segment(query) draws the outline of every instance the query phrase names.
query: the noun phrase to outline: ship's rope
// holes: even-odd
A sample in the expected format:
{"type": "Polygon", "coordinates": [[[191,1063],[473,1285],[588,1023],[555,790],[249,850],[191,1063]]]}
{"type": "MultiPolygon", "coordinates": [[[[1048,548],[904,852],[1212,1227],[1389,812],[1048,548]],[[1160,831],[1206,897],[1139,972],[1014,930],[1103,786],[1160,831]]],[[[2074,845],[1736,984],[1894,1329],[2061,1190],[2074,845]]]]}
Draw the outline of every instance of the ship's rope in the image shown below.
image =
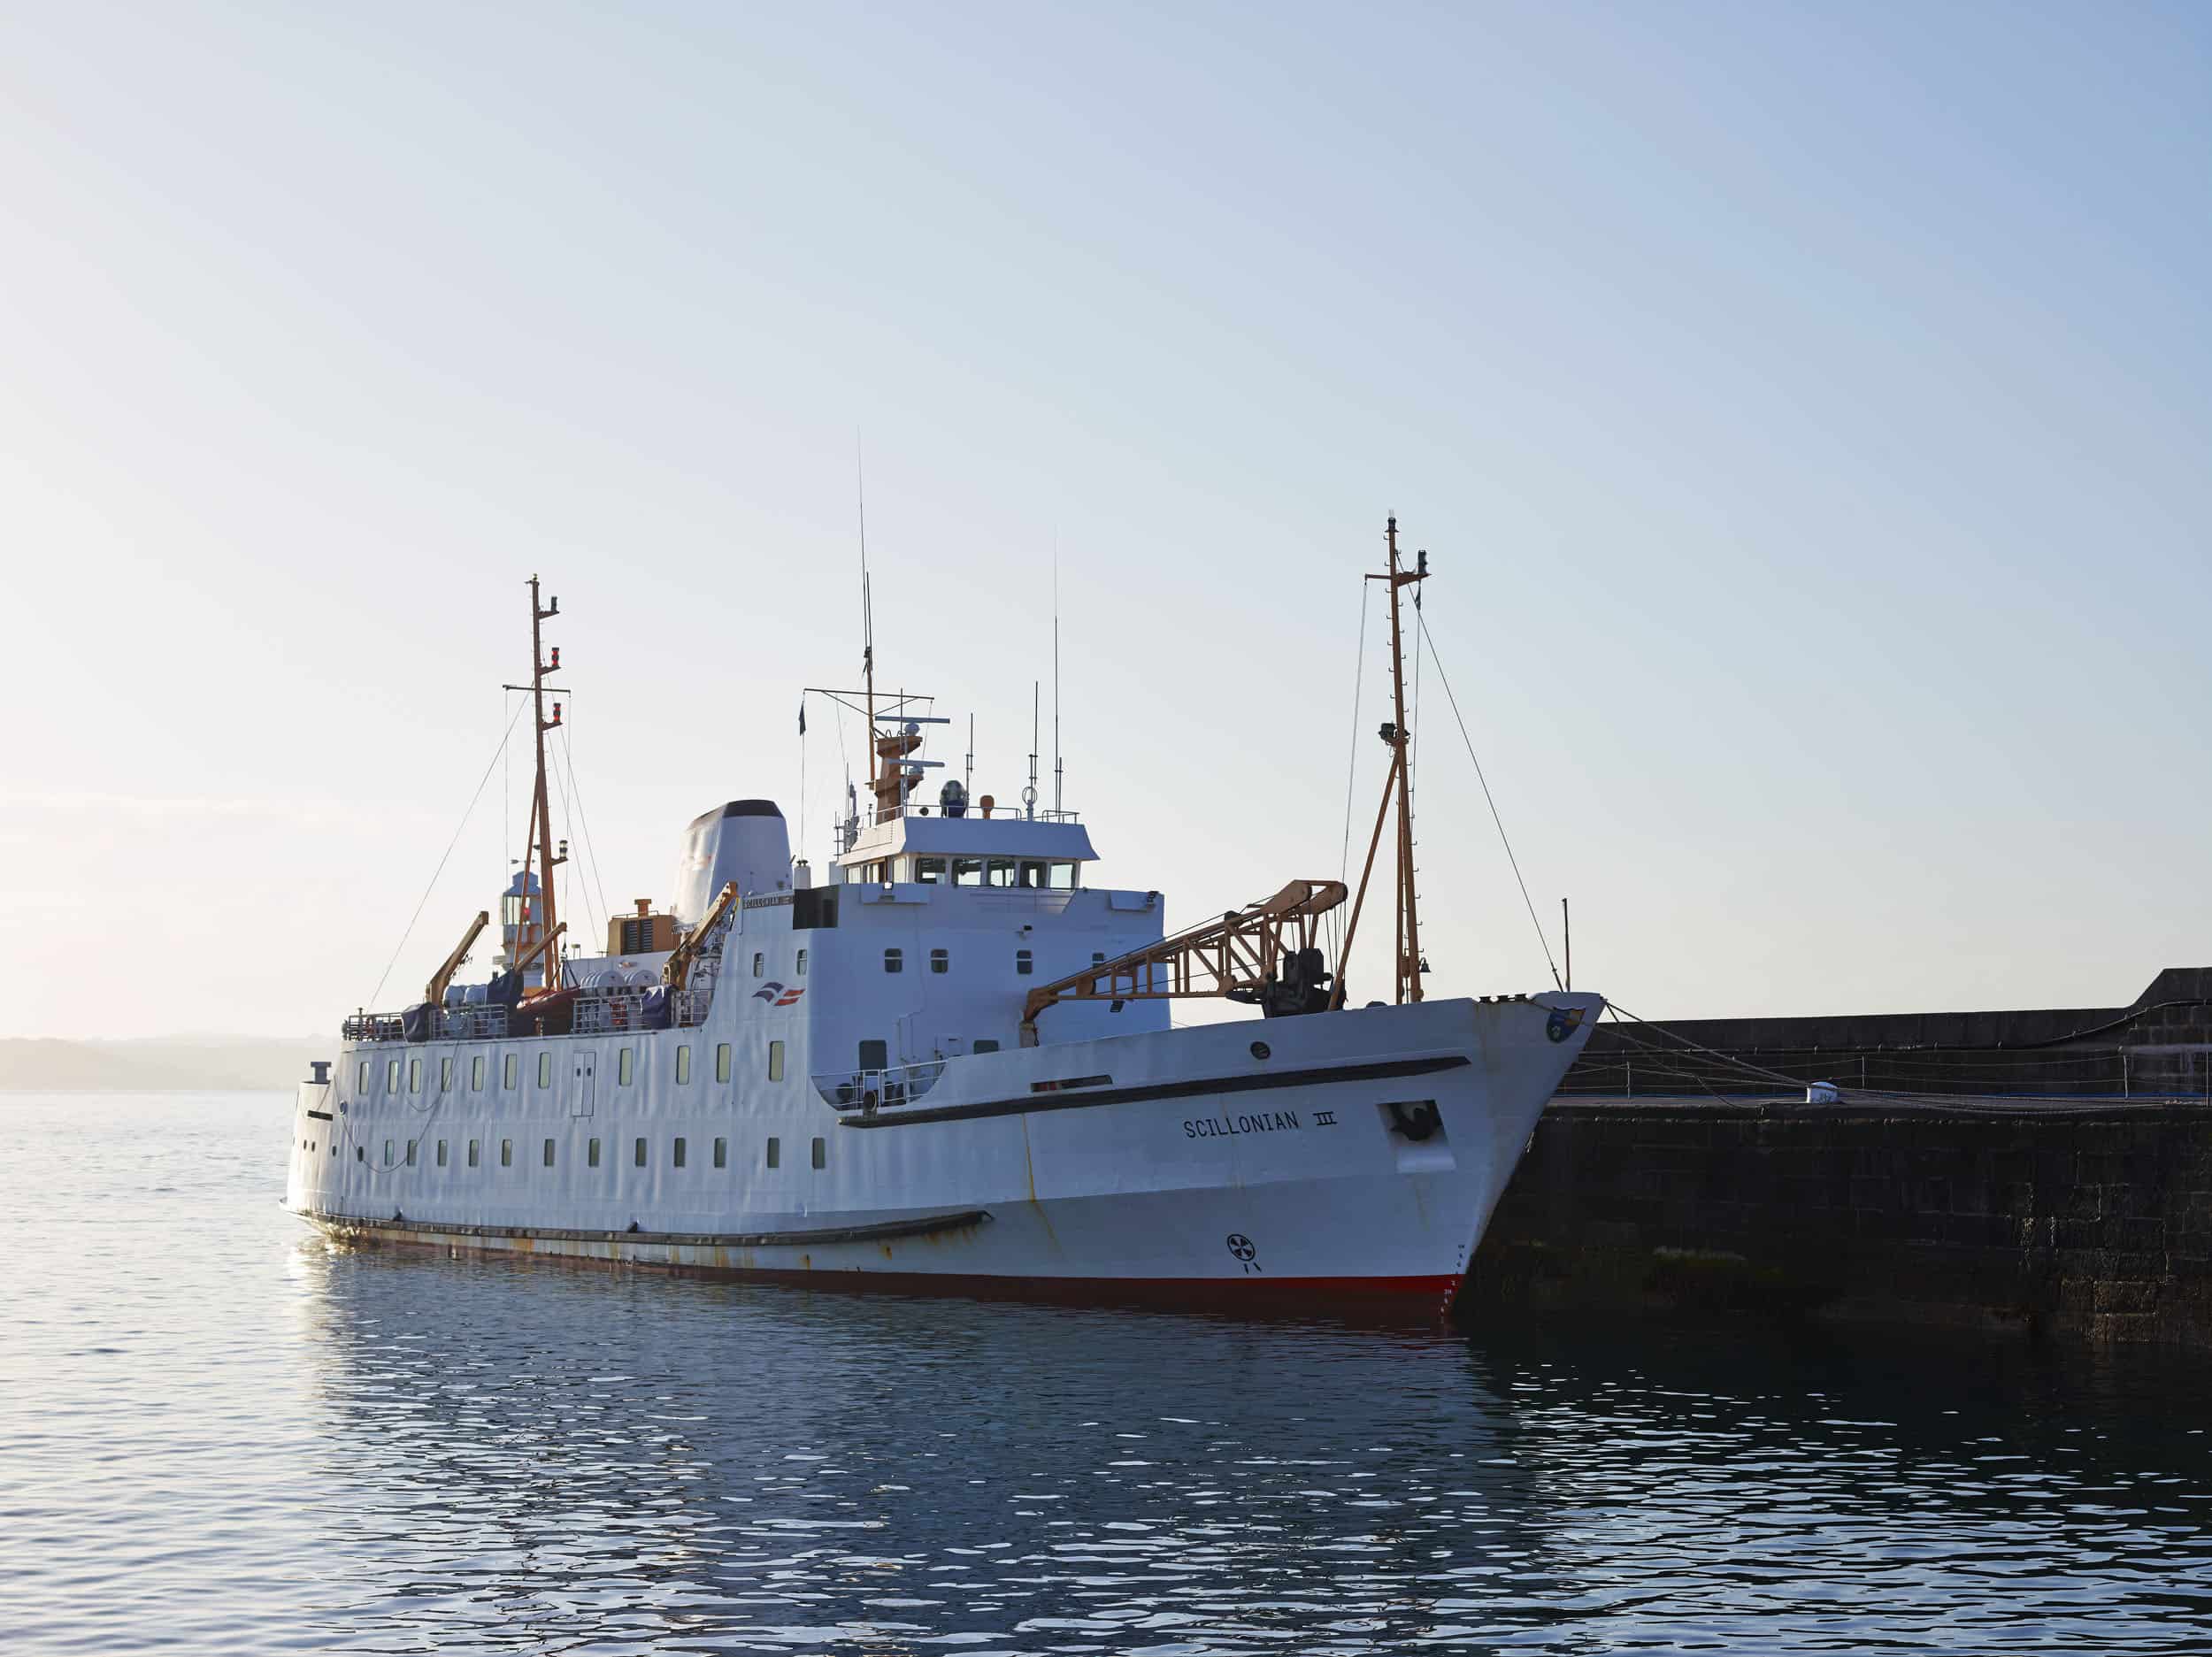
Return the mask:
{"type": "MultiPolygon", "coordinates": [[[[1516,856],[1452,689],[1431,637],[1428,641],[1428,655],[1438,659],[1440,684],[1443,687],[1517,885],[1532,924],[1556,986],[1564,986],[1542,925],[1536,914],[1516,856]]],[[[1428,633],[1424,614],[1417,609],[1418,632],[1425,638],[1428,633]]]]}
{"type": "MultiPolygon", "coordinates": [[[[1340,884],[1346,882],[1348,876],[1348,857],[1363,689],[1364,643],[1370,588],[1368,583],[1363,581],[1358,640],[1356,659],[1355,693],[1340,860],[1340,884]]],[[[1341,963],[1341,917],[1333,910],[1329,917],[1332,956],[1341,963]]]]}
{"type": "Polygon", "coordinates": [[[361,1006],[374,1007],[427,901],[460,839],[493,771],[499,767],[508,739],[523,710],[518,706],[501,740],[501,743],[483,773],[457,829],[413,912],[371,996],[361,1006]]]}

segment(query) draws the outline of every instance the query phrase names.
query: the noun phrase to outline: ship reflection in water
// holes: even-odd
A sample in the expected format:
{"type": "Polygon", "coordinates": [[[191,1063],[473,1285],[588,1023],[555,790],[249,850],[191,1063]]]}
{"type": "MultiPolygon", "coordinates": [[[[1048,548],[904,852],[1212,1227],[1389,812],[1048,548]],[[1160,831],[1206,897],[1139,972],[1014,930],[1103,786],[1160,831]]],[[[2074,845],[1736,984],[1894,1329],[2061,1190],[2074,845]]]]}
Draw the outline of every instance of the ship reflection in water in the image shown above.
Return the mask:
{"type": "Polygon", "coordinates": [[[833,1294],[369,1253],[322,1261],[327,1517],[349,1593],[322,1608],[322,1627],[389,1650],[518,1640],[550,1648],[803,1651],[1382,1652],[1625,1644],[1785,1650],[1886,1644],[1984,1650],[2016,1637],[2152,1647],[2206,1627],[2206,1438],[2170,1422],[2135,1443],[2110,1379],[1979,1346],[1942,1358],[1887,1347],[1726,1344],[1647,1333],[1636,1343],[1388,1336],[1335,1327],[833,1294]]]}

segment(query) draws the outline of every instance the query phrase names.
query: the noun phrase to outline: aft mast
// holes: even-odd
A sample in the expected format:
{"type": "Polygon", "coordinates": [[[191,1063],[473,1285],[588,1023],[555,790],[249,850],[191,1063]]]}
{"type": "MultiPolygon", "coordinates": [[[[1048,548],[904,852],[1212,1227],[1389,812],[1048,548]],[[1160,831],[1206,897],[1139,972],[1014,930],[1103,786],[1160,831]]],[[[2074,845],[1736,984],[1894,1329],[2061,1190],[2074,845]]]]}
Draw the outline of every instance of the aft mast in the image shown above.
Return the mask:
{"type": "Polygon", "coordinates": [[[533,698],[535,768],[530,836],[526,839],[521,895],[524,926],[520,943],[526,945],[513,964],[526,985],[530,960],[543,951],[542,985],[548,991],[559,988],[558,933],[552,871],[566,861],[565,840],[561,856],[555,855],[550,829],[545,736],[562,724],[560,702],[555,702],[549,721],[544,710],[548,677],[560,668],[559,647],[554,647],[550,664],[545,660],[541,635],[542,623],[558,614],[557,596],[541,605],[540,579],[534,573],[527,582],[531,593],[533,671],[529,689],[533,698]],[[534,861],[539,872],[535,939],[531,938],[532,902],[530,882],[534,861]]]}

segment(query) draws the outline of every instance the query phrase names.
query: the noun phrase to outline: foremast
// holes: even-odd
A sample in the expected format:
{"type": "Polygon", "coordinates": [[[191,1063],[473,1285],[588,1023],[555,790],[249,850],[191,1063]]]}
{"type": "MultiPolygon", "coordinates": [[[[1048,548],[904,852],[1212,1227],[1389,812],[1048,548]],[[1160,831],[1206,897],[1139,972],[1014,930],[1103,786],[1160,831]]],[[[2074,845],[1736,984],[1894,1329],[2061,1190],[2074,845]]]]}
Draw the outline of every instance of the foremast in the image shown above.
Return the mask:
{"type": "Polygon", "coordinates": [[[549,720],[545,712],[549,677],[561,668],[559,647],[553,647],[549,664],[546,659],[542,637],[543,623],[558,614],[558,597],[541,604],[540,578],[534,574],[527,581],[531,597],[532,677],[527,688],[532,697],[534,756],[534,776],[530,830],[526,840],[521,896],[523,928],[519,942],[526,945],[512,966],[527,981],[527,970],[534,958],[542,952],[546,956],[541,978],[547,991],[560,988],[558,939],[563,929],[557,919],[552,872],[566,861],[565,840],[557,856],[551,834],[545,736],[562,725],[562,704],[556,700],[549,720]],[[531,879],[534,863],[537,876],[536,910],[533,910],[531,879]]]}

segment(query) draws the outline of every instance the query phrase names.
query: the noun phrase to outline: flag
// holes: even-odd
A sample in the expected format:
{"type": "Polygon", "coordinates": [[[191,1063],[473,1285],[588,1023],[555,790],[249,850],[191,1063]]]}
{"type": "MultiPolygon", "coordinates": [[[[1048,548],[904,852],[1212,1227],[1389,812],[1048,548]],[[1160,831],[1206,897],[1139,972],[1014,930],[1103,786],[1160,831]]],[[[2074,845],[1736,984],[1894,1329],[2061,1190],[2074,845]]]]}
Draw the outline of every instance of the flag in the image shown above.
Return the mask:
{"type": "Polygon", "coordinates": [[[798,716],[798,733],[803,738],[806,732],[805,706],[803,699],[798,716]]]}

